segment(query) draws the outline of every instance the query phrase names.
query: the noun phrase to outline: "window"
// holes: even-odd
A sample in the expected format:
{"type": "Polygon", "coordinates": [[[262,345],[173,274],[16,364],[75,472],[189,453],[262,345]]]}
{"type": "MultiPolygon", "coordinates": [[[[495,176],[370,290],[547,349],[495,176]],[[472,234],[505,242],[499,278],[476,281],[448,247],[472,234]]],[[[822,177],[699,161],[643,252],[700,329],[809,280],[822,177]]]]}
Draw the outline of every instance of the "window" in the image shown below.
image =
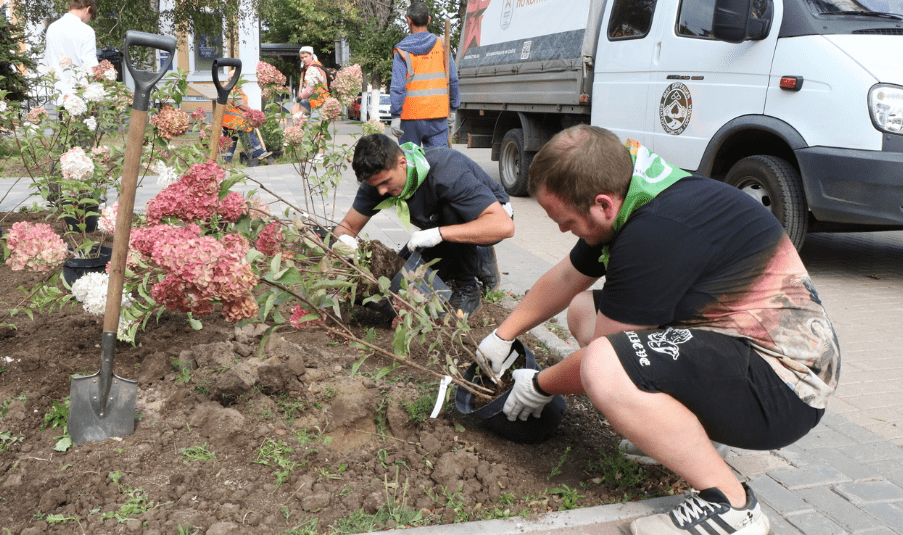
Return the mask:
{"type": "Polygon", "coordinates": [[[195,16],[195,31],[197,37],[194,44],[194,72],[210,72],[212,68],[213,60],[224,56],[223,46],[223,30],[222,19],[210,13],[200,13],[195,16]]]}
{"type": "Polygon", "coordinates": [[[608,30],[608,36],[610,40],[625,39],[633,39],[645,37],[650,30],[656,3],[656,0],[615,0],[612,10],[608,30]]]}

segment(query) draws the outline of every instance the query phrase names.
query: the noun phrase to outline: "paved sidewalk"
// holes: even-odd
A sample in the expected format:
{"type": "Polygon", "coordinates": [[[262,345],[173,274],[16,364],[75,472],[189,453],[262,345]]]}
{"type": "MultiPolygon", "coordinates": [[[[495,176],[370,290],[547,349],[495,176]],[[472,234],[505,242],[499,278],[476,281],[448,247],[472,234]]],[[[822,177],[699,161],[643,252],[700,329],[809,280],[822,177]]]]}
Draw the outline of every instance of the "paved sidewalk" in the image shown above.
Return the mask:
{"type": "MultiPolygon", "coordinates": [[[[821,424],[796,444],[780,450],[765,452],[731,450],[725,459],[742,480],[750,482],[772,523],[771,533],[778,535],[903,534],[903,354],[903,232],[876,233],[808,235],[802,256],[839,335],[843,357],[841,383],[821,424]]],[[[668,497],[627,504],[614,504],[525,518],[497,520],[402,530],[406,535],[450,535],[531,533],[537,535],[623,534],[630,519],[665,510],[682,501],[680,497],[668,497]]],[[[571,235],[562,235],[533,199],[513,198],[517,236],[496,246],[505,290],[521,296],[540,275],[566,255],[575,240],[571,235]]],[[[247,173],[294,207],[306,209],[299,179],[291,164],[249,168],[247,173]]],[[[375,216],[365,230],[366,236],[398,249],[410,236],[392,212],[375,216]]],[[[26,180],[0,179],[0,197],[10,191],[0,205],[0,212],[12,209],[29,194],[26,180]]],[[[336,190],[334,219],[340,219],[353,200],[357,184],[349,170],[336,190]]],[[[461,145],[455,147],[477,161],[491,176],[498,178],[497,163],[489,161],[488,149],[468,149],[461,145]]],[[[540,326],[533,332],[562,356],[574,349],[540,326]]],[[[136,210],[142,210],[147,200],[161,188],[148,176],[137,194],[136,210]]],[[[345,122],[338,125],[337,143],[351,143],[358,128],[345,122]]],[[[331,205],[318,209],[316,213],[330,215],[331,205]]],[[[261,198],[278,203],[276,198],[261,192],[261,198]]],[[[258,189],[251,182],[240,190],[258,189]]]]}

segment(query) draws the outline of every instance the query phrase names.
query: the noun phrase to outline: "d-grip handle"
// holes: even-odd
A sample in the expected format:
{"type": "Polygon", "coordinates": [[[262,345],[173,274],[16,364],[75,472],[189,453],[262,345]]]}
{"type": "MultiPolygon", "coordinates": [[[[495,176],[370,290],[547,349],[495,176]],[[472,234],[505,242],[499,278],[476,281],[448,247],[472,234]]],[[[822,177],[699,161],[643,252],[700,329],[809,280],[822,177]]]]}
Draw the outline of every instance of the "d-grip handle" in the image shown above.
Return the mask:
{"type": "Polygon", "coordinates": [[[165,74],[170,68],[176,47],[176,41],[174,37],[128,30],[124,38],[124,57],[126,65],[135,83],[135,93],[132,108],[138,111],[147,111],[149,106],[150,93],[155,85],[165,74]],[[156,72],[139,70],[134,67],[131,61],[129,51],[129,46],[141,46],[154,48],[168,52],[168,56],[162,68],[156,72]]]}
{"type": "Polygon", "coordinates": [[[227,101],[230,92],[237,82],[241,73],[242,63],[240,59],[232,58],[218,58],[213,60],[212,69],[212,76],[217,92],[217,98],[216,102],[220,105],[225,105],[227,101]],[[234,67],[235,70],[231,78],[225,86],[221,84],[219,78],[219,69],[222,67],[234,67]]]}

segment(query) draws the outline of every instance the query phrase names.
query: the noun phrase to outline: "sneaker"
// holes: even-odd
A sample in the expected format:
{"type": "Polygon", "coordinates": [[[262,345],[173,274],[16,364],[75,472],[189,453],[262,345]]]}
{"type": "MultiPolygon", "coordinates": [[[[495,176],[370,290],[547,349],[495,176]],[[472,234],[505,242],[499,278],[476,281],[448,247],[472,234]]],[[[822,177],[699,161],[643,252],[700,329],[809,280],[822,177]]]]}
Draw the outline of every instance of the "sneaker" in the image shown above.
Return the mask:
{"type": "Polygon", "coordinates": [[[693,494],[683,503],[668,513],[649,516],[635,520],[629,525],[631,535],[707,534],[716,535],[768,535],[771,523],[763,513],[751,488],[744,483],[747,499],[747,506],[738,509],[731,506],[726,496],[718,488],[711,488],[693,494]]]}
{"type": "MultiPolygon", "coordinates": [[[[651,465],[661,464],[658,461],[648,456],[644,452],[628,439],[623,439],[619,444],[619,449],[627,459],[631,460],[640,464],[651,465]]],[[[711,442],[721,457],[724,458],[730,450],[729,446],[713,441],[711,442]]]]}
{"type": "Polygon", "coordinates": [[[480,269],[477,278],[483,286],[484,291],[493,291],[497,290],[500,284],[500,272],[498,266],[496,254],[493,246],[478,246],[477,250],[480,262],[480,269]]]}
{"type": "Polygon", "coordinates": [[[475,280],[473,282],[466,284],[455,283],[452,287],[452,294],[449,300],[450,308],[460,315],[471,315],[479,310],[482,306],[480,289],[475,280]]]}

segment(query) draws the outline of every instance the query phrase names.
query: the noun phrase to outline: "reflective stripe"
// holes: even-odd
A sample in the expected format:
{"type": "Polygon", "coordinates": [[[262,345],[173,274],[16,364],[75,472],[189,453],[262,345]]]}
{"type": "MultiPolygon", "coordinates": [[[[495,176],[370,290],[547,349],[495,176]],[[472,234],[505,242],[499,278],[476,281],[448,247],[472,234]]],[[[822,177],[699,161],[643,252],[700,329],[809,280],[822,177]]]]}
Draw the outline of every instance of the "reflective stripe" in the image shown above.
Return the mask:
{"type": "Polygon", "coordinates": [[[428,89],[422,90],[408,91],[406,94],[407,97],[421,97],[437,95],[447,95],[448,93],[447,88],[438,88],[436,89],[428,89]]]}
{"type": "Polygon", "coordinates": [[[418,81],[429,80],[442,79],[444,82],[445,76],[444,72],[439,73],[430,73],[416,74],[409,78],[409,82],[412,81],[418,81]]]}

